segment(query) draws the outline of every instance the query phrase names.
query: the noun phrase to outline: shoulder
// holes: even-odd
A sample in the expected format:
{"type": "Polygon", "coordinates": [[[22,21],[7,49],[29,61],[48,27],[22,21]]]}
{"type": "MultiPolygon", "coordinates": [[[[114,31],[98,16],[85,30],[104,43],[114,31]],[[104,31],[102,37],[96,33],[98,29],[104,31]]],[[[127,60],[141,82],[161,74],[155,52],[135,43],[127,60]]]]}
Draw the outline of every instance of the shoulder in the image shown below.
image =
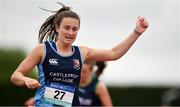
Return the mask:
{"type": "Polygon", "coordinates": [[[82,50],[81,51],[85,53],[89,51],[91,49],[88,47],[84,46],[80,46],[78,47],[82,50]]]}
{"type": "Polygon", "coordinates": [[[101,89],[106,87],[105,83],[101,81],[99,81],[97,85],[98,86],[96,87],[101,89]]]}
{"type": "Polygon", "coordinates": [[[40,44],[38,44],[32,49],[31,54],[35,54],[39,56],[40,57],[44,56],[43,55],[43,54],[45,47],[44,43],[40,44]]]}
{"type": "Polygon", "coordinates": [[[30,52],[27,56],[25,60],[26,61],[28,65],[33,65],[33,66],[40,63],[40,62],[43,57],[43,53],[44,49],[42,48],[44,48],[43,44],[37,44],[30,52]]]}
{"type": "Polygon", "coordinates": [[[31,50],[39,51],[37,52],[43,51],[44,47],[45,47],[44,44],[44,43],[40,44],[38,44],[31,50]]]}
{"type": "Polygon", "coordinates": [[[107,89],[105,83],[101,81],[100,80],[97,84],[96,89],[96,94],[100,94],[104,92],[104,90],[106,90],[107,89]]]}
{"type": "Polygon", "coordinates": [[[91,48],[84,46],[79,46],[80,51],[82,52],[83,60],[85,60],[88,56],[91,50],[91,48]]]}

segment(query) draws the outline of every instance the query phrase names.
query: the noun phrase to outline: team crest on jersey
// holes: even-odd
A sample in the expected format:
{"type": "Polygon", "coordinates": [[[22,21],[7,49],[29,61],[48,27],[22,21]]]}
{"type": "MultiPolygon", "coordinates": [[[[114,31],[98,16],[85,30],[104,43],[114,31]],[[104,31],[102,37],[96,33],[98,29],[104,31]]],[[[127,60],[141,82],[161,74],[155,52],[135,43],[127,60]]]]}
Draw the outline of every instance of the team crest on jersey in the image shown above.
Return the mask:
{"type": "Polygon", "coordinates": [[[80,61],[77,59],[73,59],[73,65],[76,70],[79,70],[80,68],[80,61]]]}
{"type": "Polygon", "coordinates": [[[58,59],[52,58],[50,58],[49,61],[50,65],[58,65],[58,59]]]}

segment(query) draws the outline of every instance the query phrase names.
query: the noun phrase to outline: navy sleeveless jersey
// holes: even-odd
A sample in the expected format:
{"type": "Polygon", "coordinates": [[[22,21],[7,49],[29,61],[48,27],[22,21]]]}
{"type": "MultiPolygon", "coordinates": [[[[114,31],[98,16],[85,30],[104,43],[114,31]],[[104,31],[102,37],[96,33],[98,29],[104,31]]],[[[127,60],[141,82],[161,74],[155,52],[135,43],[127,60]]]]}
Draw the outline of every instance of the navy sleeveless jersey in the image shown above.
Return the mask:
{"type": "Polygon", "coordinates": [[[102,106],[102,104],[100,100],[96,94],[95,91],[96,91],[96,87],[99,81],[97,77],[95,76],[93,76],[91,81],[87,86],[83,87],[80,86],[79,89],[79,97],[80,105],[83,106],[102,106]]]}
{"type": "Polygon", "coordinates": [[[80,79],[80,75],[82,66],[82,62],[81,53],[78,47],[76,46],[72,46],[72,54],[68,56],[64,56],[57,52],[56,45],[54,42],[45,42],[45,51],[44,55],[45,55],[41,62],[37,67],[38,67],[39,81],[41,85],[41,87],[36,91],[35,98],[35,106],[53,106],[62,105],[58,103],[60,102],[58,101],[63,100],[59,103],[64,103],[68,102],[68,104],[72,101],[72,103],[70,103],[73,106],[78,106],[79,104],[78,90],[80,79]]]}

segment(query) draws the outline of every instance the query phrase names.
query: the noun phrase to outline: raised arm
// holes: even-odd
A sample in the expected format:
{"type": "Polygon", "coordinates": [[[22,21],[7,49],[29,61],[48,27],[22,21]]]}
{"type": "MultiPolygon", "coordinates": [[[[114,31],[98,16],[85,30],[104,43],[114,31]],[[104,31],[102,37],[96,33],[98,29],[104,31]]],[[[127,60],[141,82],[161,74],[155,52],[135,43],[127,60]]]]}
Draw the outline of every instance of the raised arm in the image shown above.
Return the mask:
{"type": "Polygon", "coordinates": [[[26,78],[26,74],[27,74],[39,63],[40,63],[42,57],[43,51],[43,46],[44,45],[40,44],[34,48],[30,53],[21,63],[12,75],[11,78],[11,80],[15,85],[20,86],[26,86],[31,89],[34,89],[39,87],[40,86],[39,82],[35,79],[34,79],[27,77],[26,78]]]}
{"type": "Polygon", "coordinates": [[[132,33],[130,33],[130,34],[127,38],[117,45],[111,49],[107,50],[94,49],[86,47],[81,47],[83,54],[83,59],[86,59],[100,61],[105,61],[116,60],[123,56],[135,42],[139,37],[147,28],[148,27],[148,23],[144,17],[138,17],[137,21],[136,22],[136,26],[132,33]]]}

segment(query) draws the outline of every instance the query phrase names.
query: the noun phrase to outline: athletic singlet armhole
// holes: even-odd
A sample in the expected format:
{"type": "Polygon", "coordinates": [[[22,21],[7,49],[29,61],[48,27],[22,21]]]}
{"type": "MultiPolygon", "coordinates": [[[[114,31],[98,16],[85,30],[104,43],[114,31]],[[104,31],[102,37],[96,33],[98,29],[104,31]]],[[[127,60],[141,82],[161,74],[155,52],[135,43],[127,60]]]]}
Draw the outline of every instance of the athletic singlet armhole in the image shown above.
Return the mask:
{"type": "Polygon", "coordinates": [[[40,63],[41,65],[44,61],[46,56],[46,46],[44,42],[43,45],[43,53],[42,58],[40,63]]]}
{"type": "Polygon", "coordinates": [[[80,53],[80,56],[82,64],[83,64],[82,52],[79,46],[77,46],[80,53]]]}
{"type": "Polygon", "coordinates": [[[96,81],[96,83],[94,89],[95,94],[96,93],[98,85],[101,81],[99,80],[95,80],[98,78],[94,77],[91,77],[94,79],[91,81],[96,81]]]}

